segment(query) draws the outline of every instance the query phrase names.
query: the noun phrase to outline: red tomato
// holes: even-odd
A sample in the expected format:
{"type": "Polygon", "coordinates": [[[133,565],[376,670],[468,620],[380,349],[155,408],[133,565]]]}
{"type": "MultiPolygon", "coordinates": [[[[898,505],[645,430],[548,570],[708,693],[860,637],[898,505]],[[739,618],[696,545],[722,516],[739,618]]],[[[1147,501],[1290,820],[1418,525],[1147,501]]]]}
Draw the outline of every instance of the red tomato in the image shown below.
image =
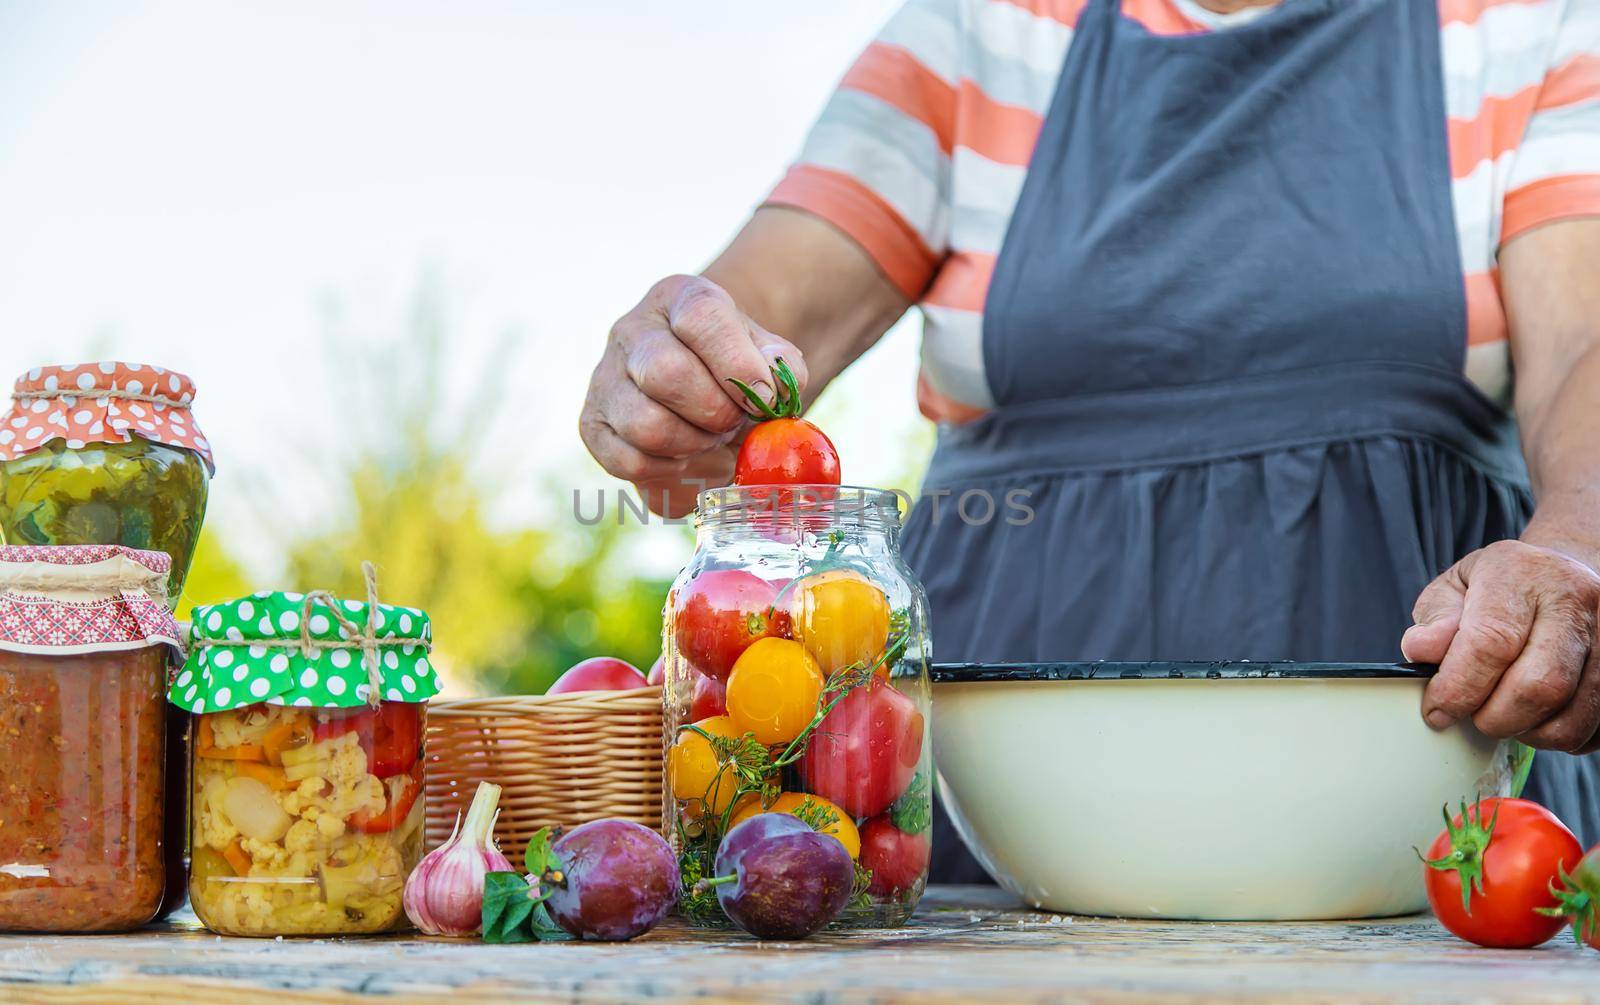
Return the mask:
{"type": "Polygon", "coordinates": [[[746,437],[738,454],[733,482],[737,485],[837,485],[841,483],[840,464],[837,450],[827,436],[814,424],[799,418],[782,418],[760,422],[746,437]]]}
{"type": "Polygon", "coordinates": [[[913,700],[875,674],[870,682],[848,693],[819,724],[798,767],[805,789],[831,801],[856,818],[874,816],[886,810],[911,784],[921,755],[924,719],[913,700]]]}
{"type": "Polygon", "coordinates": [[[653,686],[662,686],[665,682],[665,676],[664,657],[658,656],[652,665],[646,677],[647,684],[653,686]]]}
{"type": "Polygon", "coordinates": [[[409,771],[418,761],[423,734],[423,704],[385,701],[376,709],[364,707],[341,713],[329,711],[318,715],[312,727],[312,738],[319,741],[355,731],[359,734],[359,744],[367,755],[371,774],[380,778],[389,778],[409,771]]]}
{"type": "Polygon", "coordinates": [[[594,657],[580,662],[563,673],[546,693],[559,694],[589,691],[629,690],[647,686],[645,676],[628,662],[611,657],[594,657]]]}
{"type": "Polygon", "coordinates": [[[1600,950],[1600,845],[1596,845],[1587,852],[1576,868],[1561,876],[1553,893],[1559,905],[1548,912],[1550,916],[1560,918],[1571,923],[1574,936],[1578,941],[1600,950]]]}
{"type": "Polygon", "coordinates": [[[789,633],[788,613],[772,609],[779,590],[776,586],[748,572],[732,569],[703,571],[686,585],[679,596],[674,628],[677,648],[702,674],[725,681],[739,656],[756,640],[768,637],[787,637],[789,633]]]}
{"type": "Polygon", "coordinates": [[[831,441],[817,426],[799,417],[803,406],[796,378],[785,362],[780,359],[770,368],[776,392],[775,400],[769,403],[741,381],[732,381],[748,398],[761,417],[743,442],[737,458],[734,485],[839,485],[841,479],[838,453],[831,441]]]}
{"type": "Polygon", "coordinates": [[[1434,913],[1449,931],[1467,941],[1491,948],[1532,948],[1552,938],[1564,924],[1564,919],[1538,913],[1559,906],[1549,890],[1566,864],[1577,865],[1584,852],[1576,837],[1549,810],[1525,799],[1486,799],[1450,820],[1429,848],[1425,870],[1426,889],[1434,913]]]}
{"type": "Polygon", "coordinates": [[[908,834],[895,827],[888,814],[870,818],[860,828],[861,850],[859,860],[861,865],[871,870],[870,892],[880,896],[892,896],[912,888],[927,872],[931,855],[931,842],[927,830],[917,834],[908,834]]]}
{"type": "Polygon", "coordinates": [[[696,722],[707,718],[727,715],[726,700],[726,682],[697,673],[695,687],[691,701],[689,720],[696,722]]]}

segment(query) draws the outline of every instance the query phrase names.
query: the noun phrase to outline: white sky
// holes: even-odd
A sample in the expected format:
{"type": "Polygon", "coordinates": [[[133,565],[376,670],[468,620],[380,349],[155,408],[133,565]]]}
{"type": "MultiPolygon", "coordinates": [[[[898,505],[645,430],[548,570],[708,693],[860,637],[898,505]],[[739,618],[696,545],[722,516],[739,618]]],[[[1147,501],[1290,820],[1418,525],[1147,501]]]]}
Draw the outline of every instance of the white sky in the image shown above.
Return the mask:
{"type": "MultiPolygon", "coordinates": [[[[486,433],[530,486],[541,473],[591,472],[574,431],[582,392],[608,326],[660,275],[700,268],[783,171],[833,84],[898,0],[659,0],[479,2],[125,2],[0,0],[0,382],[38,363],[116,357],[188,371],[201,388],[196,414],[219,452],[213,519],[234,539],[250,531],[249,487],[295,462],[296,443],[354,421],[355,402],[337,394],[339,371],[361,360],[324,360],[325,304],[336,301],[347,325],[376,340],[401,327],[424,274],[443,291],[448,330],[465,358],[481,357],[506,331],[518,331],[516,427],[486,433]]],[[[850,482],[896,477],[907,467],[885,429],[912,428],[915,333],[903,324],[840,385],[839,397],[871,401],[834,429],[850,482]]],[[[289,492],[301,518],[317,506],[289,492]]]]}

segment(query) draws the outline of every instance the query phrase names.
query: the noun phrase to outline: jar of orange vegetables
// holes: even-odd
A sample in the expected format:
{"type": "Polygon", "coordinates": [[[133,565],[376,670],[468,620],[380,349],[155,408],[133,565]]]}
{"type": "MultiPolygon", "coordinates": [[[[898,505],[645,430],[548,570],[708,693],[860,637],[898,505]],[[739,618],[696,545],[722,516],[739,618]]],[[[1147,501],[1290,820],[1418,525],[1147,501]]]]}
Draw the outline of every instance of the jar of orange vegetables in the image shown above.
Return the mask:
{"type": "Polygon", "coordinates": [[[891,492],[848,487],[732,487],[702,492],[697,512],[698,549],[671,589],[664,616],[665,713],[668,736],[665,808],[682,873],[681,910],[692,922],[725,925],[715,897],[695,884],[710,874],[720,840],[731,827],[760,812],[787,812],[838,838],[857,864],[856,889],[839,925],[894,926],[910,918],[925,886],[930,853],[931,771],[927,664],[931,653],[925,592],[898,552],[899,498],[891,492]]]}
{"type": "Polygon", "coordinates": [[[259,593],[254,596],[194,610],[189,660],[170,688],[170,701],[196,714],[191,773],[191,903],[202,924],[221,934],[251,936],[365,934],[407,927],[401,903],[404,882],[423,854],[425,702],[439,690],[429,658],[432,628],[426,615],[416,609],[337,599],[325,594],[259,593]]]}

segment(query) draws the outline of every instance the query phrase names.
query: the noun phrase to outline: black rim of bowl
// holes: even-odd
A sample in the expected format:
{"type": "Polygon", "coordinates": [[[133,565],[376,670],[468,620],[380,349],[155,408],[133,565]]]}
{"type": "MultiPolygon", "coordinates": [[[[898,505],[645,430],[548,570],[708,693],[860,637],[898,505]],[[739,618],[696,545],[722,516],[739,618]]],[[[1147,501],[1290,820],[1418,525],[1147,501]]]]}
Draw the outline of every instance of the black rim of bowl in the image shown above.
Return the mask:
{"type": "Polygon", "coordinates": [[[1420,679],[1432,676],[1438,667],[1428,664],[1406,664],[1231,660],[1227,661],[1131,661],[972,663],[933,663],[929,673],[933,683],[957,683],[1039,681],[1190,680],[1263,679],[1420,679]]]}

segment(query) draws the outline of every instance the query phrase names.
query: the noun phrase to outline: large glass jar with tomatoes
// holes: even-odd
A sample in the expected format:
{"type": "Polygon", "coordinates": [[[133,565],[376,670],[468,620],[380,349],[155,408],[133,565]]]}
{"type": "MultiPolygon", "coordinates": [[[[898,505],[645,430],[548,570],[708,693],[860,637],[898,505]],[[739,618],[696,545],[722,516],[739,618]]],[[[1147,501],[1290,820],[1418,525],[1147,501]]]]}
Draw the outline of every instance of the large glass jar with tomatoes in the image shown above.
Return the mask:
{"type": "Polygon", "coordinates": [[[170,701],[195,714],[190,798],[191,904],[202,923],[219,934],[246,936],[372,934],[408,927],[401,901],[404,883],[423,853],[425,702],[439,690],[428,656],[432,631],[427,616],[413,609],[289,593],[265,593],[193,611],[190,657],[169,690],[170,701]]]}
{"type": "Polygon", "coordinates": [[[671,588],[665,611],[666,817],[682,871],[681,911],[694,923],[725,924],[714,895],[695,884],[711,874],[717,847],[727,830],[759,812],[786,812],[839,839],[857,864],[856,887],[840,925],[893,926],[909,919],[924,889],[930,854],[931,776],[927,663],[931,652],[925,594],[899,553],[900,499],[892,492],[836,486],[746,487],[709,490],[699,498],[697,551],[671,588]]]}

